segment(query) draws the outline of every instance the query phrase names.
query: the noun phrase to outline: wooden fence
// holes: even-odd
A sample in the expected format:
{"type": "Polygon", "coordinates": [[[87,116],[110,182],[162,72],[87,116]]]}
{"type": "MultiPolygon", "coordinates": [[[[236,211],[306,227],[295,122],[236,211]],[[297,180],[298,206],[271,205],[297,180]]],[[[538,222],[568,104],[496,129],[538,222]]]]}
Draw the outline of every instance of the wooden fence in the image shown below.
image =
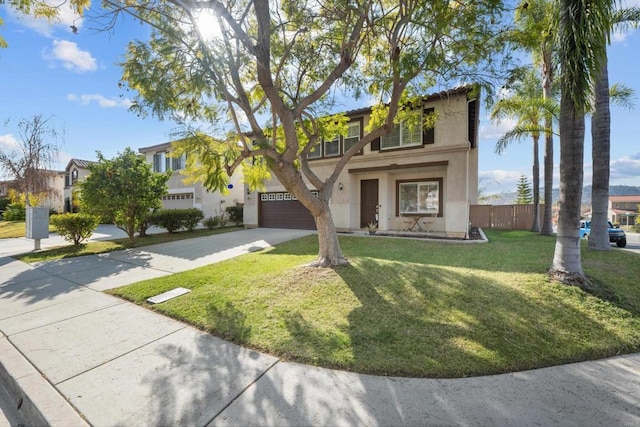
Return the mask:
{"type": "MultiPolygon", "coordinates": [[[[471,205],[470,214],[470,221],[472,226],[490,229],[513,230],[529,230],[532,228],[534,215],[534,207],[531,203],[527,205],[471,205]]],[[[540,204],[539,209],[539,217],[541,224],[543,219],[544,209],[544,205],[540,204]]]]}

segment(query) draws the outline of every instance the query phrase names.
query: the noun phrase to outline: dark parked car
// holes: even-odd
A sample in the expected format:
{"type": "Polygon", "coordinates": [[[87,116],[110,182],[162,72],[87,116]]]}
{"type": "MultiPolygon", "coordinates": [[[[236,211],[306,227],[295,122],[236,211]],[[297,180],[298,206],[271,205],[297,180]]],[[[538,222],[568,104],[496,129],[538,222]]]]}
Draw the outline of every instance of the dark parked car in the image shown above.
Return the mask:
{"type": "MultiPolygon", "coordinates": [[[[608,222],[608,226],[609,240],[612,243],[616,243],[617,246],[623,248],[626,246],[627,242],[625,233],[622,229],[614,227],[611,222],[608,222]]],[[[590,234],[590,227],[591,221],[581,221],[580,238],[584,238],[588,239],[590,234]]]]}

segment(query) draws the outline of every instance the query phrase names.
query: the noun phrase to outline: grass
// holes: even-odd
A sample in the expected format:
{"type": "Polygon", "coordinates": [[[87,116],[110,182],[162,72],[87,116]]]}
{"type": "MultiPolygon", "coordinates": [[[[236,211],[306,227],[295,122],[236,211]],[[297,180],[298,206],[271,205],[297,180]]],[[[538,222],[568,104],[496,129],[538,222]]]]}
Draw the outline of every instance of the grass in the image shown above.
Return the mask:
{"type": "Polygon", "coordinates": [[[19,255],[13,257],[28,263],[53,260],[80,256],[100,254],[131,248],[171,242],[190,238],[201,237],[224,233],[243,229],[242,227],[230,226],[232,227],[218,228],[213,230],[199,229],[192,231],[185,231],[173,233],[163,233],[153,234],[143,237],[136,236],[134,245],[127,238],[123,238],[110,240],[86,242],[76,246],[69,245],[36,252],[31,252],[19,255]]]}
{"type": "Polygon", "coordinates": [[[546,273],[551,264],[555,239],[526,232],[506,232],[488,231],[489,243],[469,245],[413,240],[340,236],[341,247],[352,264],[334,269],[316,269],[301,267],[317,255],[317,237],[310,236],[280,245],[275,248],[182,273],[142,282],[109,292],[145,306],[146,298],[179,286],[191,289],[191,293],[150,308],[192,324],[219,337],[292,361],[371,374],[445,378],[503,373],[610,356],[640,350],[640,266],[638,255],[618,250],[602,253],[583,250],[583,268],[600,287],[601,296],[590,295],[581,290],[549,282],[546,273]]]}
{"type": "MultiPolygon", "coordinates": [[[[25,221],[5,221],[1,220],[0,223],[0,239],[9,238],[14,238],[25,237],[26,233],[26,225],[25,221]]],[[[49,232],[55,232],[55,227],[51,226],[49,228],[49,232]]]]}

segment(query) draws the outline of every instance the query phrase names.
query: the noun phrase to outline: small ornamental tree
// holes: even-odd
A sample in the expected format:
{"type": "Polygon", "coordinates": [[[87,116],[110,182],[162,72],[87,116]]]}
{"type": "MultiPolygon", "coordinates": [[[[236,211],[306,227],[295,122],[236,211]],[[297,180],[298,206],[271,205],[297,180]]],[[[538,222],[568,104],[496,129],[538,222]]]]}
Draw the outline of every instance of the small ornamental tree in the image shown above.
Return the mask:
{"type": "Polygon", "coordinates": [[[167,193],[167,182],[170,176],[171,172],[160,174],[152,171],[152,165],[146,162],[144,157],[128,148],[113,159],[106,159],[101,153],[97,152],[98,162],[89,166],[90,174],[81,185],[81,207],[83,212],[111,219],[115,225],[126,232],[131,242],[135,242],[134,235],[151,210],[161,208],[161,196],[167,193]]]}
{"type": "Polygon", "coordinates": [[[531,184],[529,182],[526,176],[521,175],[519,182],[517,186],[517,195],[516,204],[531,204],[533,200],[531,184]]]}
{"type": "Polygon", "coordinates": [[[89,239],[99,224],[99,218],[96,216],[80,213],[64,213],[66,214],[53,215],[50,220],[52,225],[56,227],[58,233],[66,240],[73,243],[74,245],[78,245],[84,240],[89,239]]]}

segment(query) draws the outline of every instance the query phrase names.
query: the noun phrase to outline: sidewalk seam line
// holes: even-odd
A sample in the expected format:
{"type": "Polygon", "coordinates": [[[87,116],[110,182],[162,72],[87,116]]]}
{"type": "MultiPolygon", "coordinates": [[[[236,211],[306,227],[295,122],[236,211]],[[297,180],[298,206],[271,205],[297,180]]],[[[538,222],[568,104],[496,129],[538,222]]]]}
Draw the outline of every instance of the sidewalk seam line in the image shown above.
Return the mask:
{"type": "Polygon", "coordinates": [[[232,399],[219,411],[208,421],[203,425],[208,426],[232,404],[244,394],[249,388],[255,384],[276,365],[280,362],[280,359],[276,359],[276,361],[266,368],[261,374],[248,384],[232,399]]]}
{"type": "MultiPolygon", "coordinates": [[[[26,332],[29,332],[40,328],[59,323],[69,320],[74,319],[114,307],[126,303],[126,301],[121,301],[114,304],[103,307],[98,308],[88,312],[76,315],[45,324],[20,331],[6,336],[16,336],[26,332]]],[[[51,307],[56,307],[53,305],[29,312],[27,313],[34,313],[41,310],[51,307]]],[[[18,317],[21,315],[13,316],[14,317],[18,317]]]]}
{"type": "Polygon", "coordinates": [[[188,326],[186,325],[169,333],[152,340],[142,345],[130,350],[110,359],[105,361],[86,370],[64,379],[58,382],[57,386],[86,373],[90,372],[111,362],[121,358],[136,351],[156,342],[169,336],[182,330],[188,326]]]}

